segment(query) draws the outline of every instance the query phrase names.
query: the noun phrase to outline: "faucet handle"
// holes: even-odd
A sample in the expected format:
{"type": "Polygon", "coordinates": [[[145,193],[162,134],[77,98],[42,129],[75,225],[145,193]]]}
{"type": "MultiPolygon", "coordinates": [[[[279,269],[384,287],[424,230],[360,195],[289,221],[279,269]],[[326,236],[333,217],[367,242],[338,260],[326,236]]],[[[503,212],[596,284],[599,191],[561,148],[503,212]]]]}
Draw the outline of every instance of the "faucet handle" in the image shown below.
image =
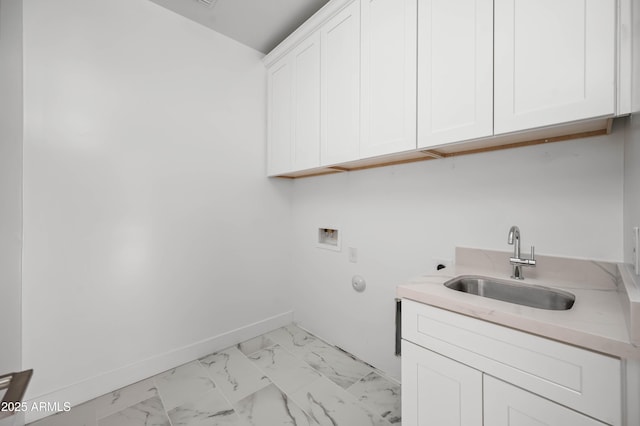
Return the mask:
{"type": "Polygon", "coordinates": [[[535,260],[535,246],[531,246],[531,260],[535,260]]]}

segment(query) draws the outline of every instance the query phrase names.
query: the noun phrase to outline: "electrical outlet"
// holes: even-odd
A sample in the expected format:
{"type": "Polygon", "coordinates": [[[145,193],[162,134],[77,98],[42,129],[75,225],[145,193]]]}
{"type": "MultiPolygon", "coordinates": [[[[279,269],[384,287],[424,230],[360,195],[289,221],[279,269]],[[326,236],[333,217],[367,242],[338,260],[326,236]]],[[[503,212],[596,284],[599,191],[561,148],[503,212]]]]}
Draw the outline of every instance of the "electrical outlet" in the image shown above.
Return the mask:
{"type": "Polygon", "coordinates": [[[353,263],[357,263],[358,259],[357,248],[349,247],[348,250],[349,262],[353,263]]]}
{"type": "Polygon", "coordinates": [[[432,261],[432,266],[431,271],[438,271],[438,265],[442,265],[446,268],[444,269],[449,269],[451,268],[453,263],[451,259],[437,258],[433,258],[432,261]]]}

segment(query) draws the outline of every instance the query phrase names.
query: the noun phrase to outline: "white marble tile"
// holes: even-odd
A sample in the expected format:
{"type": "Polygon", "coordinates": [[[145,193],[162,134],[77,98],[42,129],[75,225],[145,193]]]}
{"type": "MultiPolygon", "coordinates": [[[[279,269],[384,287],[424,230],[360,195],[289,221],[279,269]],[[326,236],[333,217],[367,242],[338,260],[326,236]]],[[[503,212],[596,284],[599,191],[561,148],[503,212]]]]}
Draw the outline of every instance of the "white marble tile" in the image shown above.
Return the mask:
{"type": "Polygon", "coordinates": [[[168,413],[172,426],[236,426],[245,425],[246,423],[242,421],[232,408],[230,404],[217,389],[215,389],[201,397],[198,401],[186,404],[171,410],[168,413]]]}
{"type": "Polygon", "coordinates": [[[99,419],[106,417],[138,403],[149,399],[157,395],[157,390],[152,379],[149,378],[100,397],[95,400],[96,405],[96,417],[99,419]]]}
{"type": "Polygon", "coordinates": [[[383,419],[371,409],[358,401],[356,397],[325,377],[322,378],[292,394],[291,398],[318,423],[323,426],[389,426],[388,422],[383,419]]]}
{"type": "Polygon", "coordinates": [[[242,353],[246,355],[250,355],[258,351],[272,346],[277,343],[267,335],[262,335],[255,338],[248,340],[237,345],[237,347],[242,353]]]}
{"type": "Polygon", "coordinates": [[[97,422],[95,412],[95,403],[93,400],[72,408],[69,412],[63,412],[50,416],[44,418],[36,422],[30,424],[30,426],[96,426],[97,422]]]}
{"type": "Polygon", "coordinates": [[[214,384],[208,375],[206,370],[197,360],[160,374],[154,377],[154,382],[166,410],[169,411],[188,402],[193,402],[199,399],[203,395],[215,388],[214,384]]]}
{"type": "Polygon", "coordinates": [[[383,377],[375,372],[374,371],[348,388],[348,392],[356,396],[358,400],[390,423],[398,426],[401,422],[401,389],[399,384],[383,377]]]}
{"type": "Polygon", "coordinates": [[[231,402],[235,402],[266,386],[271,383],[264,373],[238,349],[234,346],[223,351],[207,356],[199,361],[206,369],[209,375],[221,391],[231,402]]]}
{"type": "Polygon", "coordinates": [[[315,369],[326,376],[345,389],[373,371],[373,368],[352,356],[318,339],[305,345],[303,349],[303,359],[315,369]]]}
{"type": "Polygon", "coordinates": [[[299,388],[320,378],[320,374],[307,364],[279,346],[280,345],[276,345],[270,348],[264,349],[253,354],[249,358],[279,387],[287,393],[293,392],[299,388]]]}
{"type": "Polygon", "coordinates": [[[296,404],[286,395],[274,385],[272,384],[247,397],[235,404],[236,411],[250,426],[277,426],[281,425],[300,426],[315,426],[319,424],[312,419],[296,404]]]}
{"type": "Polygon", "coordinates": [[[169,420],[166,414],[159,397],[156,396],[132,406],[98,421],[98,426],[170,426],[169,420]]]}
{"type": "Polygon", "coordinates": [[[303,350],[309,343],[316,341],[316,337],[308,333],[302,329],[292,324],[267,333],[265,336],[272,340],[290,352],[296,355],[304,353],[303,350]]]}
{"type": "Polygon", "coordinates": [[[103,396],[73,409],[70,413],[63,413],[35,422],[34,426],[214,426],[218,425],[241,426],[316,425],[339,426],[399,426],[399,402],[395,403],[384,395],[390,386],[373,368],[313,336],[298,327],[291,325],[166,372],[103,396]],[[342,388],[348,387],[349,393],[342,388]],[[249,358],[242,351],[249,353],[249,358]]]}

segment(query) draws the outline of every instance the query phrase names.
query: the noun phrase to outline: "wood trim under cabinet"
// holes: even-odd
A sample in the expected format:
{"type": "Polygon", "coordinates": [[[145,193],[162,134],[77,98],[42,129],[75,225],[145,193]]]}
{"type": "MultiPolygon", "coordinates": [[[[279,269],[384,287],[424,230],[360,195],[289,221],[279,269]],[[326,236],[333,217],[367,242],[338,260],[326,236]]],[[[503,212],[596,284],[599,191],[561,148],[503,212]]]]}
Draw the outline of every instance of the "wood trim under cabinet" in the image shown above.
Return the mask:
{"type": "MultiPolygon", "coordinates": [[[[433,148],[406,152],[359,160],[336,165],[293,172],[275,176],[282,178],[299,178],[362,170],[373,168],[405,164],[422,161],[439,159],[464,155],[483,153],[507,149],[516,148],[566,141],[610,134],[614,118],[607,118],[597,122],[595,130],[587,130],[558,136],[542,137],[515,142],[510,142],[515,138],[523,138],[523,135],[508,135],[497,138],[489,138],[477,141],[464,142],[456,144],[451,144],[433,148]]],[[[536,133],[528,133],[529,136],[536,136],[536,133]]]]}

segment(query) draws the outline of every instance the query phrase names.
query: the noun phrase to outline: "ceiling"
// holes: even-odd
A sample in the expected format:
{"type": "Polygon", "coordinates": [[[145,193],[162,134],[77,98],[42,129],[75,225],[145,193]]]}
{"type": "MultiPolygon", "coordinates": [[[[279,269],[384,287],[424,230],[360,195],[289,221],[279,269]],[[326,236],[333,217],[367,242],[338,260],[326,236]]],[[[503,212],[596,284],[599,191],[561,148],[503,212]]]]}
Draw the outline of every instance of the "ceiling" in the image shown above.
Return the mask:
{"type": "Polygon", "coordinates": [[[239,42],[266,54],[297,28],[302,23],[319,9],[326,4],[328,0],[151,0],[151,1],[227,36],[239,42]]]}

